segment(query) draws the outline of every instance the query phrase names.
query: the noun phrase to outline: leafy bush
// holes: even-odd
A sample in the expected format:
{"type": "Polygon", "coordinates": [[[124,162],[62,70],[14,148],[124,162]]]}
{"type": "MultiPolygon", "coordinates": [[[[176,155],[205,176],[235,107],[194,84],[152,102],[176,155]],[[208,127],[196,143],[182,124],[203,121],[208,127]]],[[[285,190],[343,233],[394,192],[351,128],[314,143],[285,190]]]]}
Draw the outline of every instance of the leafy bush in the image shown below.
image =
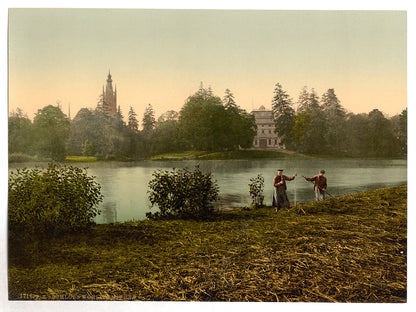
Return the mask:
{"type": "Polygon", "coordinates": [[[9,230],[12,236],[16,234],[24,233],[29,235],[35,233],[43,234],[49,231],[62,232],[83,229],[93,223],[93,218],[100,212],[97,206],[102,201],[101,186],[95,181],[95,177],[88,176],[86,170],[70,166],[62,166],[51,163],[46,170],[34,169],[17,169],[17,173],[11,172],[8,185],[8,208],[9,230]]]}
{"type": "Polygon", "coordinates": [[[250,195],[252,199],[252,202],[251,207],[255,208],[259,208],[263,207],[264,195],[263,196],[264,186],[264,179],[262,175],[258,173],[257,177],[253,178],[250,179],[249,188],[250,195]]]}
{"type": "Polygon", "coordinates": [[[172,171],[160,170],[153,172],[153,178],[149,183],[149,199],[152,205],[157,205],[160,211],[153,214],[150,212],[145,215],[151,219],[159,218],[180,217],[196,217],[205,216],[211,214],[213,210],[211,203],[217,200],[219,189],[210,172],[206,173],[202,173],[198,165],[193,172],[186,169],[173,169],[172,171]]]}

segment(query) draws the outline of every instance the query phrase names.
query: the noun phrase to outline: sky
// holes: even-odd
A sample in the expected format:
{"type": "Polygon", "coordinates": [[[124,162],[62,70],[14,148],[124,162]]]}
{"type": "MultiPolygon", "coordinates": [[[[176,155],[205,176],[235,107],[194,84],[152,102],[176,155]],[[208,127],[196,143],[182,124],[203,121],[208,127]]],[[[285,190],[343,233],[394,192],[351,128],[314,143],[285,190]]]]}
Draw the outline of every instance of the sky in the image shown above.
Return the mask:
{"type": "Polygon", "coordinates": [[[133,108],[140,122],[146,106],[151,103],[157,117],[170,109],[179,111],[188,97],[196,92],[201,84],[222,98],[227,88],[232,92],[238,105],[248,111],[264,106],[270,109],[275,85],[279,82],[295,103],[304,87],[320,96],[332,87],[346,111],[356,113],[367,113],[376,108],[390,116],[398,114],[407,107],[407,14],[405,10],[296,10],[152,9],[13,8],[8,10],[8,78],[9,112],[20,108],[32,119],[37,111],[47,105],[60,102],[63,112],[74,117],[81,107],[95,108],[109,71],[117,89],[119,105],[124,116],[133,108]]]}

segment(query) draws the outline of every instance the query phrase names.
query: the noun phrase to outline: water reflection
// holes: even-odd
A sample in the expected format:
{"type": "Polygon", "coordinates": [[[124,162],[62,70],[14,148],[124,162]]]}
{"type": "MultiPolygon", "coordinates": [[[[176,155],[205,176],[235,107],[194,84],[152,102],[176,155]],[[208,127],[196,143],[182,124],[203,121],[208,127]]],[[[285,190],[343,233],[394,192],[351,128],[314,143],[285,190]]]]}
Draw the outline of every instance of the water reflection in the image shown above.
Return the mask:
{"type": "MultiPolygon", "coordinates": [[[[287,192],[290,203],[312,201],[315,197],[312,184],[304,180],[301,175],[312,176],[318,173],[320,169],[325,169],[328,182],[328,191],[331,195],[335,196],[380,188],[407,184],[407,160],[335,159],[274,159],[268,160],[205,161],[147,161],[123,163],[119,162],[78,164],[73,164],[82,168],[88,167],[88,174],[96,176],[97,182],[101,184],[104,200],[101,206],[102,214],[96,218],[96,223],[107,223],[144,219],[147,211],[157,212],[157,208],[152,208],[148,199],[148,184],[152,177],[152,173],[158,169],[172,170],[172,168],[187,168],[192,171],[198,164],[203,172],[210,171],[217,182],[220,190],[220,200],[214,204],[216,208],[247,207],[251,204],[249,188],[250,179],[262,173],[264,179],[264,203],[269,206],[272,201],[273,186],[272,181],[277,168],[283,168],[286,175],[298,174],[296,179],[287,183],[287,192]]],[[[12,170],[17,167],[32,167],[27,164],[12,164],[8,170],[12,170]]]]}
{"type": "Polygon", "coordinates": [[[105,201],[101,208],[101,215],[103,223],[113,223],[117,222],[117,205],[115,201],[107,201],[106,203],[105,201]]]}

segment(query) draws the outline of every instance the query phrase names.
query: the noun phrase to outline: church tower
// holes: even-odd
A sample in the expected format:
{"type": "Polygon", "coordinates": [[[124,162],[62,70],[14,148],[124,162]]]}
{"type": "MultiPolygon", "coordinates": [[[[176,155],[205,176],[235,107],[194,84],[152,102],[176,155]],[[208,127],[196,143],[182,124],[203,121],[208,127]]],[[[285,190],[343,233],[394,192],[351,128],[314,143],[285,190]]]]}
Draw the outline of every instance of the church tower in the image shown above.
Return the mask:
{"type": "Polygon", "coordinates": [[[112,80],[110,72],[109,73],[107,79],[107,83],[105,88],[105,90],[103,85],[102,103],[102,107],[103,111],[106,115],[111,116],[115,115],[117,112],[117,95],[116,86],[114,91],[113,92],[112,80]]]}

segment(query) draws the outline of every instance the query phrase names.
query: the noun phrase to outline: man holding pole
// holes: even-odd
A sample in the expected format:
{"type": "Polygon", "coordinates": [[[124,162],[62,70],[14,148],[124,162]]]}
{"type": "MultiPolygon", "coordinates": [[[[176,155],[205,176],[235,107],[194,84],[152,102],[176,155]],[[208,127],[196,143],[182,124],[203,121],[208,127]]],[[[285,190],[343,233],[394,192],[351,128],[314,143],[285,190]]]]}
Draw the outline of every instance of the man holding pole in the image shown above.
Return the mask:
{"type": "Polygon", "coordinates": [[[283,175],[283,169],[278,169],[276,176],[273,179],[273,181],[274,189],[272,207],[276,207],[276,211],[281,208],[288,208],[290,207],[290,203],[287,196],[286,191],[287,187],[286,186],[286,181],[289,181],[294,180],[297,175],[297,173],[290,177],[283,175]]]}
{"type": "Polygon", "coordinates": [[[314,188],[316,199],[317,201],[324,200],[325,198],[326,191],[327,185],[327,180],[325,176],[324,177],[325,171],[326,170],[321,170],[319,174],[314,176],[310,178],[305,177],[304,176],[305,180],[309,181],[314,182],[314,188]]]}

